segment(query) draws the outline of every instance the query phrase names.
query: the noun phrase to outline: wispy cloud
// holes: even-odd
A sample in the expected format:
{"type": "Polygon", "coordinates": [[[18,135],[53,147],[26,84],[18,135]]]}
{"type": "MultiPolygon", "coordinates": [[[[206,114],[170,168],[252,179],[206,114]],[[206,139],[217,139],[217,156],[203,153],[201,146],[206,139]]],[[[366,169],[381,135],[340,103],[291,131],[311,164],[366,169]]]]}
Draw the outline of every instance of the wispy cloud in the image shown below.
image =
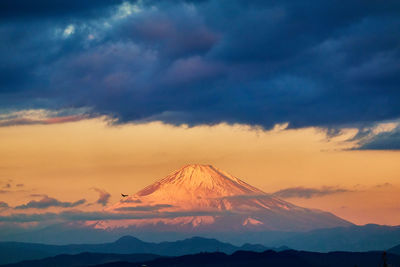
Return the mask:
{"type": "Polygon", "coordinates": [[[271,194],[263,193],[265,194],[248,194],[240,195],[226,196],[219,199],[253,199],[270,198],[271,196],[271,194]]]}
{"type": "Polygon", "coordinates": [[[359,140],[359,146],[354,149],[359,150],[400,150],[400,126],[376,133],[371,133],[364,137],[359,140]]]}
{"type": "Polygon", "coordinates": [[[391,183],[387,182],[384,183],[375,185],[376,188],[388,188],[393,187],[395,186],[391,183]]]}
{"type": "Polygon", "coordinates": [[[122,199],[121,202],[126,203],[141,203],[143,202],[139,199],[122,199]]]}
{"type": "MultiPolygon", "coordinates": [[[[49,197],[46,195],[39,195],[43,198],[37,201],[36,200],[32,200],[25,204],[21,205],[15,207],[15,209],[31,209],[29,208],[36,209],[44,209],[52,207],[69,208],[78,206],[83,204],[87,201],[85,199],[81,199],[77,201],[73,202],[63,202],[51,197],[49,197]]],[[[35,196],[37,195],[32,195],[35,196]]]]}
{"type": "Polygon", "coordinates": [[[18,223],[25,222],[36,222],[56,220],[59,221],[87,221],[110,220],[144,219],[159,218],[170,218],[192,216],[209,216],[225,214],[230,214],[233,212],[227,211],[201,211],[167,212],[151,212],[153,213],[143,212],[118,213],[110,212],[88,212],[77,210],[72,211],[66,211],[58,213],[49,212],[45,213],[36,213],[32,214],[24,213],[17,213],[6,216],[0,216],[0,222],[14,222],[18,223]]]}
{"type": "Polygon", "coordinates": [[[41,124],[42,125],[63,123],[72,122],[78,121],[90,118],[89,114],[86,114],[84,109],[77,109],[61,110],[55,111],[40,109],[35,110],[23,110],[19,111],[0,114],[0,127],[12,126],[41,124]]]}
{"type": "Polygon", "coordinates": [[[9,207],[8,203],[4,202],[5,201],[0,201],[0,209],[2,209],[9,208],[9,207]]]}
{"type": "Polygon", "coordinates": [[[109,193],[104,190],[98,188],[94,188],[92,189],[99,193],[99,197],[97,201],[95,202],[97,203],[103,205],[101,206],[106,206],[108,203],[111,196],[109,193]]]}
{"type": "Polygon", "coordinates": [[[167,208],[174,207],[173,205],[165,204],[158,204],[156,205],[143,206],[127,207],[123,207],[115,209],[118,211],[156,211],[163,208],[167,208]]]}
{"type": "Polygon", "coordinates": [[[318,188],[297,187],[293,187],[280,190],[272,194],[275,196],[282,198],[305,198],[310,199],[308,198],[318,197],[335,194],[342,193],[351,192],[353,191],[345,188],[334,187],[330,186],[324,186],[326,187],[318,188]]]}

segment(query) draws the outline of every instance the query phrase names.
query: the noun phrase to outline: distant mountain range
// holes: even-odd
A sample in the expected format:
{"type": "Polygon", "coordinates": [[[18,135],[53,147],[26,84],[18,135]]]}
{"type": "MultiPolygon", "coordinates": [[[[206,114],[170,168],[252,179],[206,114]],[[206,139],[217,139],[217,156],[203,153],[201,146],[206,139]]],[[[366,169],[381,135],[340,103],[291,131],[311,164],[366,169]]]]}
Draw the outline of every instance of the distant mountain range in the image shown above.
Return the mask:
{"type": "Polygon", "coordinates": [[[388,250],[389,253],[391,253],[395,254],[400,255],[400,244],[388,250]]]}
{"type": "MultiPolygon", "coordinates": [[[[206,266],[215,267],[219,266],[242,267],[263,267],[268,266],[291,267],[295,266],[298,267],[352,267],[356,266],[365,267],[378,267],[383,266],[383,252],[365,252],[361,253],[347,252],[318,253],[290,250],[281,252],[267,251],[261,253],[240,251],[236,252],[232,255],[228,255],[221,253],[206,253],[194,255],[190,255],[172,258],[160,258],[150,261],[142,263],[142,266],[163,267],[202,267],[206,266]]],[[[387,254],[387,261],[390,266],[398,266],[400,263],[400,255],[387,254]]],[[[106,267],[110,266],[119,267],[137,266],[139,265],[125,262],[119,262],[99,265],[96,266],[106,267]]]]}
{"type": "MultiPolygon", "coordinates": [[[[215,239],[211,239],[196,237],[179,241],[171,242],[151,243],[142,241],[131,236],[125,236],[112,243],[94,244],[53,245],[38,244],[34,243],[8,242],[0,242],[0,264],[12,263],[24,260],[29,260],[38,259],[55,256],[61,254],[77,254],[83,252],[117,254],[154,254],[166,256],[173,256],[191,254],[203,252],[223,252],[229,254],[239,250],[258,251],[266,251],[267,247],[259,245],[246,244],[240,247],[235,246],[228,243],[221,242],[215,239]]],[[[287,247],[282,247],[275,250],[281,250],[288,249],[287,247]]]]}
{"type": "MultiPolygon", "coordinates": [[[[0,240],[6,240],[22,242],[47,243],[63,245],[76,242],[76,236],[80,236],[80,243],[105,243],[104,240],[111,243],[120,237],[126,235],[133,235],[138,238],[151,242],[158,242],[166,240],[173,241],[190,238],[193,234],[207,238],[214,238],[234,245],[238,247],[245,243],[260,244],[268,248],[286,246],[298,250],[303,250],[319,252],[340,251],[359,251],[386,250],[399,244],[400,242],[400,226],[391,226],[373,225],[342,227],[315,230],[306,232],[259,231],[235,232],[230,231],[215,233],[217,232],[197,232],[193,233],[167,232],[156,233],[144,231],[140,232],[130,228],[118,229],[106,231],[84,227],[78,228],[67,225],[62,224],[55,225],[39,230],[16,235],[10,235],[0,231],[0,240]]],[[[129,251],[126,253],[134,253],[135,251],[129,251]]]]}
{"type": "MultiPolygon", "coordinates": [[[[60,267],[83,266],[112,263],[116,266],[132,266],[127,263],[142,263],[148,266],[204,266],[216,266],[211,259],[218,263],[224,261],[226,266],[260,266],[267,264],[274,266],[350,266],[383,266],[378,264],[382,259],[383,251],[355,252],[337,252],[321,253],[290,250],[288,247],[280,247],[272,250],[262,245],[245,244],[239,247],[213,239],[197,237],[173,242],[167,242],[155,243],[145,242],[131,236],[125,236],[112,243],[94,244],[50,245],[33,243],[11,242],[0,242],[0,264],[11,264],[8,266],[56,266],[60,267]],[[195,253],[199,255],[186,256],[195,253]]],[[[400,264],[400,245],[387,249],[389,262],[400,264]]],[[[366,236],[365,242],[374,242],[373,233],[369,238],[366,236]]],[[[325,239],[330,237],[326,233],[316,232],[315,235],[320,234],[325,235],[325,239]]],[[[303,243],[311,242],[309,238],[304,238],[303,243]]],[[[322,240],[319,244],[326,246],[322,240]]],[[[342,243],[350,242],[345,239],[342,243]]],[[[400,238],[397,243],[400,243],[400,238]]]]}
{"type": "Polygon", "coordinates": [[[287,246],[293,249],[319,252],[340,251],[359,251],[386,250],[400,243],[400,226],[388,226],[369,224],[370,225],[360,226],[341,227],[326,229],[319,229],[307,232],[297,233],[269,243],[270,246],[274,246],[278,244],[287,246]]]}
{"type": "MultiPolygon", "coordinates": [[[[202,267],[207,266],[218,267],[222,266],[239,267],[263,267],[268,266],[291,267],[352,267],[356,266],[363,267],[377,267],[384,266],[384,261],[383,252],[342,252],[320,253],[289,250],[278,252],[269,250],[262,252],[239,251],[229,255],[221,252],[205,253],[175,257],[161,257],[156,255],[146,254],[107,254],[85,253],[74,255],[61,255],[40,260],[26,261],[15,264],[7,265],[9,267],[51,267],[55,266],[60,267],[84,266],[113,267],[143,266],[162,267],[202,267]]],[[[400,255],[390,254],[385,255],[388,266],[400,266],[400,255]]]]}
{"type": "Polygon", "coordinates": [[[5,267],[67,267],[90,266],[101,264],[120,262],[122,261],[132,263],[141,262],[145,262],[153,260],[162,256],[151,254],[123,254],[101,253],[93,253],[85,252],[81,253],[72,255],[68,254],[61,254],[56,256],[43,258],[44,259],[31,260],[27,260],[16,263],[1,265],[0,266],[5,267]]]}

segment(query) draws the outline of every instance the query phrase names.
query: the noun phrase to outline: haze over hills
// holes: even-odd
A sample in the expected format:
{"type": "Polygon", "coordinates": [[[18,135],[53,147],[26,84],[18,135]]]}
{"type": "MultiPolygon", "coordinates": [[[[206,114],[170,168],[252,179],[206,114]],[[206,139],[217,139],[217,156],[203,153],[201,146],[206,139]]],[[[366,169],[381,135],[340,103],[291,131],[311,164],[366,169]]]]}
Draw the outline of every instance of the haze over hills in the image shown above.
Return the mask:
{"type": "MultiPolygon", "coordinates": [[[[361,226],[355,226],[320,229],[304,232],[260,231],[234,232],[206,232],[196,233],[199,236],[213,238],[233,244],[239,247],[246,243],[261,244],[267,247],[275,247],[286,246],[294,249],[320,252],[337,251],[359,251],[386,250],[399,244],[400,236],[400,226],[367,225],[361,226]]],[[[192,237],[195,233],[170,232],[160,232],[138,231],[139,229],[130,227],[124,228],[117,228],[106,231],[86,226],[78,227],[74,225],[59,224],[35,231],[27,231],[22,234],[8,234],[4,232],[0,232],[0,240],[7,241],[29,242],[62,245],[74,243],[98,243],[112,242],[120,237],[124,235],[132,235],[148,242],[160,242],[168,240],[171,242],[192,237]]]]}
{"type": "MultiPolygon", "coordinates": [[[[382,266],[383,261],[383,249],[378,249],[373,251],[357,252],[344,251],[323,253],[290,250],[287,246],[271,250],[261,245],[246,244],[239,247],[213,239],[209,239],[197,237],[173,242],[149,243],[130,236],[125,236],[112,243],[96,244],[82,244],[59,246],[29,243],[7,242],[0,243],[0,265],[8,263],[10,267],[25,266],[61,266],[65,267],[76,266],[92,266],[98,264],[112,264],[107,266],[140,266],[144,264],[148,266],[219,266],[218,264],[245,266],[321,266],[347,266],[351,267],[356,266],[382,266]]],[[[387,250],[387,260],[389,264],[400,264],[400,258],[399,245],[387,250]]],[[[373,240],[365,240],[365,242],[373,242],[373,240]]]]}
{"type": "Polygon", "coordinates": [[[300,207],[268,194],[221,170],[209,165],[192,164],[187,165],[130,196],[109,207],[108,211],[120,213],[130,213],[135,212],[154,214],[157,218],[127,220],[121,221],[99,221],[93,226],[103,229],[108,229],[131,226],[142,229],[149,229],[157,231],[254,231],[267,230],[290,231],[304,231],[313,229],[346,226],[353,224],[328,212],[300,207]]]}

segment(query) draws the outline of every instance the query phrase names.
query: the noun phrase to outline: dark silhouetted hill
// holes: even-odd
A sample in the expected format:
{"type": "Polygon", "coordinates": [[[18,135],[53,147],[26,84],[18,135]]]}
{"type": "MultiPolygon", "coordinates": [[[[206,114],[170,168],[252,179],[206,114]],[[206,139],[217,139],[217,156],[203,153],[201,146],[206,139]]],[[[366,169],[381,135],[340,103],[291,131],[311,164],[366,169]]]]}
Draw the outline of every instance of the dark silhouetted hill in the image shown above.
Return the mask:
{"type": "Polygon", "coordinates": [[[400,255],[400,245],[396,245],[398,246],[395,246],[389,249],[388,252],[394,254],[400,255]]]}
{"type": "MultiPolygon", "coordinates": [[[[340,252],[322,253],[295,251],[291,250],[282,252],[266,251],[261,253],[253,252],[238,251],[231,255],[227,255],[223,253],[203,253],[170,258],[159,258],[151,261],[139,263],[118,262],[106,264],[96,265],[99,267],[107,267],[111,266],[120,267],[144,266],[161,267],[219,267],[223,266],[236,267],[263,267],[267,266],[292,267],[294,266],[299,267],[352,267],[356,266],[363,267],[378,267],[383,265],[382,252],[340,252]]],[[[400,255],[388,254],[387,256],[389,265],[397,267],[400,263],[400,255]]]]}
{"type": "Polygon", "coordinates": [[[90,253],[86,252],[81,254],[71,255],[63,254],[52,257],[36,260],[24,261],[17,263],[6,265],[1,266],[8,267],[62,267],[83,266],[101,264],[116,262],[121,261],[133,263],[153,260],[161,256],[150,254],[119,254],[97,253],[90,253]]]}
{"type": "Polygon", "coordinates": [[[246,244],[245,246],[239,247],[213,239],[195,237],[183,240],[172,242],[167,242],[155,243],[145,242],[131,236],[125,236],[112,243],[96,244],[57,245],[49,245],[32,243],[10,242],[0,242],[0,264],[13,263],[25,260],[32,260],[55,256],[61,254],[76,254],[84,252],[122,254],[129,254],[148,253],[169,256],[175,256],[205,252],[223,252],[229,254],[239,250],[263,251],[268,249],[261,245],[256,245],[246,244]]]}

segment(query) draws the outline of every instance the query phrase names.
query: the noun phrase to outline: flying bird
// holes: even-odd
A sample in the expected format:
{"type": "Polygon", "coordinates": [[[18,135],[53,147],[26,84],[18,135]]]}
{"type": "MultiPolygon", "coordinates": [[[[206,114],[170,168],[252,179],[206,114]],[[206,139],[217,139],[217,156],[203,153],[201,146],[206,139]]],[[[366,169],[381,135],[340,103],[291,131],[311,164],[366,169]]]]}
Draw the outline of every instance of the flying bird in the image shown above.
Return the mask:
{"type": "Polygon", "coordinates": [[[121,193],[122,198],[123,197],[126,197],[129,196],[121,193]]]}

